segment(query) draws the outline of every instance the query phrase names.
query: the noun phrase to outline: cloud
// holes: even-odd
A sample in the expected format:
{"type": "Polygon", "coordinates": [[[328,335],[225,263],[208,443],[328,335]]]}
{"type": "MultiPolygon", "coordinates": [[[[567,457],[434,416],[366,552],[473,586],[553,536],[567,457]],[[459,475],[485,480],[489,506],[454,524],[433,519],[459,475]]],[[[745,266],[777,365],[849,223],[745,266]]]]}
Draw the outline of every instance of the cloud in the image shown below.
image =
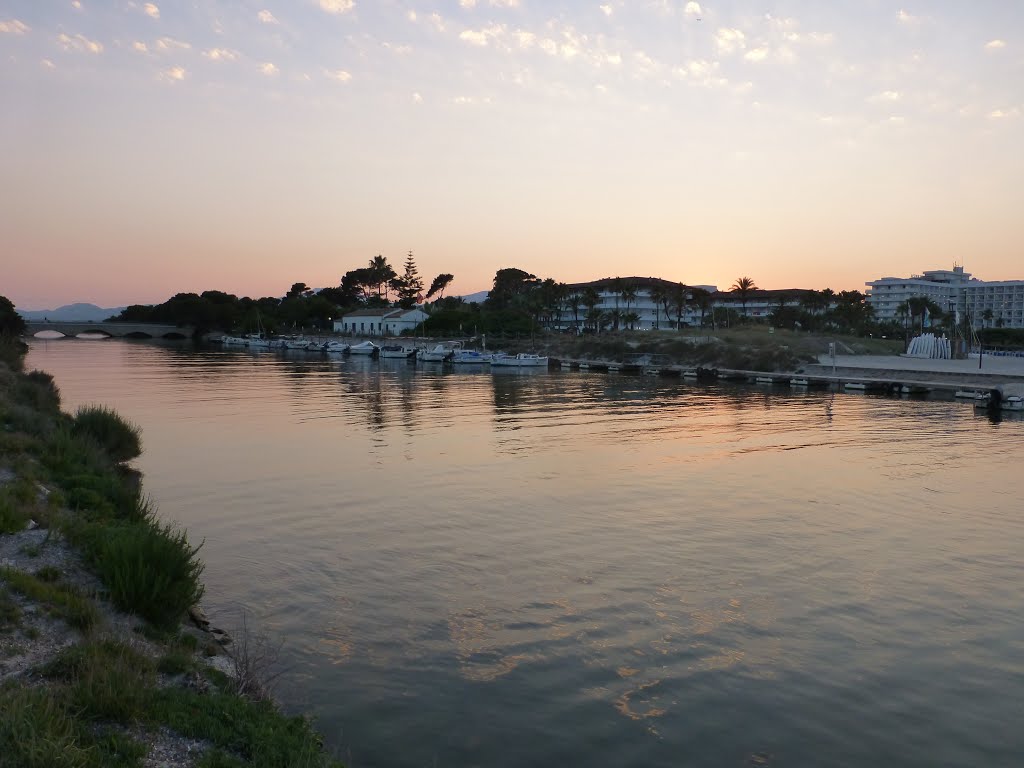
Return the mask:
{"type": "Polygon", "coordinates": [[[172,83],[182,81],[186,78],[187,72],[183,67],[175,66],[166,69],[161,72],[159,76],[161,80],[172,83]]]}
{"type": "Polygon", "coordinates": [[[341,69],[336,70],[325,70],[324,75],[329,78],[343,83],[349,82],[352,78],[352,76],[348,71],[341,69]]]}
{"type": "Polygon", "coordinates": [[[54,62],[49,59],[42,59],[40,63],[44,69],[52,70],[56,68],[54,62]]]}
{"type": "Polygon", "coordinates": [[[610,17],[613,13],[613,9],[611,5],[603,4],[598,7],[606,16],[610,17]]]}
{"type": "Polygon", "coordinates": [[[475,8],[476,4],[476,0],[459,0],[459,4],[462,8],[467,9],[471,9],[475,8]]]}
{"type": "Polygon", "coordinates": [[[684,14],[699,17],[703,15],[703,11],[699,3],[692,1],[687,2],[684,8],[684,14]]]}
{"type": "Polygon", "coordinates": [[[985,44],[985,49],[990,50],[997,50],[1005,48],[1007,44],[1004,40],[998,39],[993,39],[985,44]]]}
{"type": "Polygon", "coordinates": [[[143,8],[144,12],[149,16],[154,19],[160,19],[160,11],[157,5],[151,2],[147,2],[143,8]]]}
{"type": "Polygon", "coordinates": [[[1021,113],[1021,109],[1015,107],[1005,110],[1001,109],[997,109],[989,113],[988,116],[990,119],[997,120],[1020,117],[1021,113]]]}
{"type": "Polygon", "coordinates": [[[476,31],[467,29],[460,33],[459,39],[472,45],[482,47],[487,46],[489,42],[494,41],[503,36],[506,30],[504,25],[494,24],[476,31]]]}
{"type": "Polygon", "coordinates": [[[158,39],[156,43],[157,48],[162,51],[167,51],[173,49],[179,49],[186,50],[191,49],[191,44],[187,42],[178,40],[170,37],[165,36],[158,39]]]}
{"type": "Polygon", "coordinates": [[[103,49],[103,45],[97,41],[91,40],[80,34],[77,34],[72,37],[62,33],[57,38],[58,44],[66,51],[73,51],[97,54],[102,53],[103,49]]]}
{"type": "Polygon", "coordinates": [[[915,16],[902,9],[901,8],[898,12],[896,17],[898,22],[907,25],[915,25],[921,23],[921,17],[915,16]]]}
{"type": "Polygon", "coordinates": [[[8,21],[0,21],[0,33],[19,35],[23,35],[31,29],[30,27],[17,19],[15,19],[8,21]]]}
{"type": "Polygon", "coordinates": [[[277,66],[271,62],[266,62],[260,65],[259,69],[261,73],[267,76],[273,76],[278,74],[279,70],[277,66]]]}
{"type": "Polygon", "coordinates": [[[720,54],[729,54],[746,47],[746,40],[745,35],[741,30],[732,28],[720,28],[715,35],[715,42],[717,49],[720,54]]]}
{"type": "Polygon", "coordinates": [[[147,45],[143,42],[139,41],[132,42],[132,49],[138,52],[143,53],[147,53],[148,51],[147,45]]]}
{"type": "Polygon", "coordinates": [[[900,92],[892,90],[887,90],[873,96],[869,100],[873,102],[886,103],[895,103],[902,100],[902,95],[900,92]]]}
{"type": "Polygon", "coordinates": [[[334,14],[342,14],[350,12],[354,8],[355,4],[354,0],[319,0],[319,7],[326,12],[334,14]]]}
{"type": "Polygon", "coordinates": [[[417,20],[417,15],[415,10],[409,10],[407,13],[407,17],[409,21],[414,22],[417,20]]]}
{"type": "Polygon", "coordinates": [[[266,24],[279,24],[278,20],[274,16],[270,11],[265,9],[257,12],[257,17],[260,22],[266,24]]]}
{"type": "Polygon", "coordinates": [[[71,4],[73,8],[77,9],[75,10],[80,10],[82,7],[80,0],[72,0],[71,4]]]}
{"type": "Polygon", "coordinates": [[[203,52],[203,56],[213,61],[232,61],[236,60],[238,56],[237,52],[229,49],[219,48],[213,48],[203,52]]]}
{"type": "Polygon", "coordinates": [[[758,63],[768,58],[770,52],[768,48],[764,46],[750,50],[744,55],[744,59],[751,62],[758,63]]]}
{"type": "Polygon", "coordinates": [[[421,94],[417,92],[414,92],[411,97],[412,102],[415,104],[423,104],[423,98],[421,94]]]}
{"type": "Polygon", "coordinates": [[[412,52],[412,46],[405,44],[394,44],[389,42],[385,42],[381,45],[386,49],[400,55],[406,55],[412,52]]]}

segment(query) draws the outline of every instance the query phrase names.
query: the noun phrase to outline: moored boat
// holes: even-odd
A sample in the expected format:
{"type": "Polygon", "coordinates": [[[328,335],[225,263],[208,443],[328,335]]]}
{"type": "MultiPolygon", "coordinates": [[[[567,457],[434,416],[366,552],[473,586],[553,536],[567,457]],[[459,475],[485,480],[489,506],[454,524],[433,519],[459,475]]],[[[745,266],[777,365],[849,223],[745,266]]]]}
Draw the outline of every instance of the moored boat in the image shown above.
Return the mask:
{"type": "Polygon", "coordinates": [[[520,353],[515,355],[499,354],[495,354],[491,359],[491,366],[508,367],[547,367],[548,363],[548,357],[534,354],[524,353],[520,353]]]}
{"type": "Polygon", "coordinates": [[[385,359],[412,359],[416,354],[416,348],[400,344],[386,344],[380,347],[379,353],[379,357],[385,359]]]}
{"type": "Polygon", "coordinates": [[[456,365],[475,364],[483,364],[490,363],[492,358],[491,354],[481,352],[477,350],[460,349],[455,351],[451,359],[451,363],[456,365]]]}
{"type": "Polygon", "coordinates": [[[417,360],[423,362],[444,362],[451,359],[456,349],[449,345],[440,343],[429,349],[424,348],[417,351],[417,360]]]}
{"type": "Polygon", "coordinates": [[[350,355],[358,355],[373,356],[377,354],[379,350],[379,347],[371,341],[365,341],[358,344],[352,345],[349,347],[348,351],[350,355]]]}
{"type": "Polygon", "coordinates": [[[350,349],[350,345],[345,342],[337,340],[332,340],[325,343],[322,348],[325,353],[330,354],[339,355],[348,353],[350,349]]]}

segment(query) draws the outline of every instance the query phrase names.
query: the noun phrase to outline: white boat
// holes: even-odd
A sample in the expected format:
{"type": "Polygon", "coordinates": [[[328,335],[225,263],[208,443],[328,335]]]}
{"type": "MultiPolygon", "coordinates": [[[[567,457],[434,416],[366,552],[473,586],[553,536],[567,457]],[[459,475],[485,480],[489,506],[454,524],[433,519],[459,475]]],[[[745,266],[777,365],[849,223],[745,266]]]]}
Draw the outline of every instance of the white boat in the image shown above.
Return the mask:
{"type": "Polygon", "coordinates": [[[990,391],[979,394],[974,402],[976,408],[994,411],[1024,411],[1024,385],[1005,384],[990,391]]]}
{"type": "Polygon", "coordinates": [[[247,346],[247,339],[241,337],[225,335],[220,338],[220,343],[224,346],[247,346]]]}
{"type": "Polygon", "coordinates": [[[282,348],[289,350],[319,351],[322,345],[312,340],[298,337],[296,338],[286,338],[282,340],[282,348]]]}
{"type": "Polygon", "coordinates": [[[416,355],[416,351],[415,347],[398,344],[386,344],[380,347],[379,357],[383,359],[411,359],[416,355]]]}
{"type": "Polygon", "coordinates": [[[520,353],[516,355],[496,354],[491,358],[491,366],[508,367],[547,367],[548,363],[548,357],[525,353],[520,353]]]}
{"type": "Polygon", "coordinates": [[[328,354],[334,354],[336,355],[349,353],[350,345],[344,341],[332,340],[325,343],[321,349],[328,354]]]}
{"type": "Polygon", "coordinates": [[[252,349],[265,349],[276,348],[280,346],[280,342],[275,339],[270,339],[265,337],[261,334],[255,334],[247,337],[247,346],[252,349]]]}
{"type": "Polygon", "coordinates": [[[764,376],[755,376],[755,383],[762,384],[774,384],[776,380],[772,377],[764,376]]]}
{"type": "Polygon", "coordinates": [[[490,363],[492,359],[492,355],[475,350],[461,349],[454,352],[450,363],[459,365],[470,364],[483,364],[490,363]]]}
{"type": "Polygon", "coordinates": [[[372,356],[377,354],[380,348],[371,341],[364,341],[364,342],[350,346],[348,351],[350,355],[365,355],[372,356]]]}
{"type": "Polygon", "coordinates": [[[975,400],[984,393],[980,392],[977,390],[956,390],[954,397],[958,399],[964,399],[975,400]]]}
{"type": "Polygon", "coordinates": [[[452,347],[443,343],[439,343],[430,349],[420,349],[417,353],[417,360],[423,362],[444,362],[450,360],[456,350],[452,347]]]}
{"type": "Polygon", "coordinates": [[[805,378],[791,378],[789,381],[790,386],[795,387],[808,387],[810,382],[805,378]]]}

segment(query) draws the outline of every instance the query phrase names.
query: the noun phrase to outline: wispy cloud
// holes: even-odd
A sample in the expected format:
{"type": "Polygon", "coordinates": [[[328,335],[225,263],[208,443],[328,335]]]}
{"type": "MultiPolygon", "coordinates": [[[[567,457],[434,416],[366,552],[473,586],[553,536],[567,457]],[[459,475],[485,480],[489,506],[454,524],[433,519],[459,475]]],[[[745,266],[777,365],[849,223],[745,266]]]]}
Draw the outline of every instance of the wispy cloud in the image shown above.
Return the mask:
{"type": "Polygon", "coordinates": [[[275,64],[271,62],[266,62],[261,64],[259,68],[261,73],[267,76],[273,76],[279,73],[279,69],[275,64]]]}
{"type": "Polygon", "coordinates": [[[30,27],[24,23],[16,19],[8,21],[0,21],[0,33],[23,35],[30,31],[30,27]]]}
{"type": "Polygon", "coordinates": [[[354,0],[319,0],[319,7],[326,12],[334,14],[344,14],[350,12],[355,6],[354,0]]]}
{"type": "Polygon", "coordinates": [[[414,104],[423,104],[423,98],[421,94],[415,91],[412,95],[411,99],[414,104]]]}
{"type": "Polygon", "coordinates": [[[257,13],[257,17],[259,21],[265,24],[278,24],[279,22],[272,13],[268,10],[264,9],[257,13]]]}
{"type": "Polygon", "coordinates": [[[912,14],[901,8],[896,15],[897,21],[902,24],[909,25],[915,25],[920,24],[923,18],[912,14]]]}
{"type": "Polygon", "coordinates": [[[43,58],[40,63],[43,68],[48,70],[52,70],[56,68],[56,66],[52,60],[43,58]]]}
{"type": "Polygon", "coordinates": [[[991,51],[993,50],[997,50],[1005,48],[1007,44],[1004,40],[1000,39],[993,39],[985,44],[984,48],[991,51]]]}
{"type": "Polygon", "coordinates": [[[136,41],[132,43],[132,49],[137,52],[144,53],[148,53],[148,48],[146,43],[140,41],[136,41]]]}
{"type": "Polygon", "coordinates": [[[1015,107],[1003,110],[1005,109],[997,109],[989,113],[988,117],[993,120],[1000,120],[1021,117],[1021,112],[1020,108],[1015,107]]]}
{"type": "Polygon", "coordinates": [[[186,50],[191,49],[191,44],[185,41],[178,40],[167,36],[165,36],[158,39],[155,47],[161,51],[166,51],[176,49],[186,50]]]}
{"type": "Polygon", "coordinates": [[[324,74],[327,78],[344,83],[349,82],[352,78],[352,74],[343,69],[338,69],[336,70],[325,70],[324,74]]]}
{"type": "Polygon", "coordinates": [[[213,48],[204,51],[202,55],[206,58],[213,61],[235,61],[238,57],[238,53],[230,49],[220,48],[213,48]]]}
{"type": "Polygon", "coordinates": [[[100,42],[88,39],[84,35],[78,34],[72,36],[62,33],[57,38],[58,44],[66,51],[73,51],[96,54],[102,53],[104,46],[100,42]]]}
{"type": "Polygon", "coordinates": [[[899,91],[891,90],[885,90],[871,97],[869,100],[878,103],[894,103],[902,101],[902,95],[899,91]]]}
{"type": "Polygon", "coordinates": [[[684,14],[686,15],[698,17],[702,16],[703,11],[699,3],[692,0],[687,2],[684,8],[684,14]]]}
{"type": "Polygon", "coordinates": [[[770,53],[769,47],[762,46],[748,51],[744,56],[745,60],[755,63],[761,62],[767,59],[770,53]]]}
{"type": "Polygon", "coordinates": [[[144,12],[149,16],[154,19],[160,19],[160,11],[157,5],[151,2],[147,2],[143,7],[144,12]]]}

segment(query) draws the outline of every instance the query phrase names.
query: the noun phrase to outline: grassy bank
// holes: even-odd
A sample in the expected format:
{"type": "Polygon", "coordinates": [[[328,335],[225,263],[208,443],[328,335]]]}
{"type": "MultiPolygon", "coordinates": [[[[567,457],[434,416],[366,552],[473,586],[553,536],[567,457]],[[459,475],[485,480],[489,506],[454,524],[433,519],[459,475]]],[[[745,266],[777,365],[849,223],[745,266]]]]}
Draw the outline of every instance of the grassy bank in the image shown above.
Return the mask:
{"type": "Polygon", "coordinates": [[[106,407],[87,407],[72,415],[61,411],[59,390],[47,373],[22,371],[23,350],[18,343],[0,338],[0,766],[142,766],[148,764],[218,768],[245,766],[337,766],[322,750],[320,739],[307,719],[282,715],[260,684],[264,654],[252,653],[249,636],[224,646],[212,635],[187,622],[188,611],[202,596],[200,547],[181,530],[160,520],[143,494],[137,474],[125,465],[142,451],[140,431],[106,407]]]}
{"type": "Polygon", "coordinates": [[[488,347],[510,351],[539,351],[560,359],[578,359],[627,362],[631,355],[662,355],[666,364],[763,371],[792,371],[807,363],[816,362],[819,355],[827,353],[831,342],[835,342],[839,354],[898,354],[904,350],[900,340],[892,340],[798,332],[779,329],[772,330],[762,324],[720,330],[690,329],[679,331],[622,331],[580,336],[557,334],[511,339],[487,338],[488,347]]]}

